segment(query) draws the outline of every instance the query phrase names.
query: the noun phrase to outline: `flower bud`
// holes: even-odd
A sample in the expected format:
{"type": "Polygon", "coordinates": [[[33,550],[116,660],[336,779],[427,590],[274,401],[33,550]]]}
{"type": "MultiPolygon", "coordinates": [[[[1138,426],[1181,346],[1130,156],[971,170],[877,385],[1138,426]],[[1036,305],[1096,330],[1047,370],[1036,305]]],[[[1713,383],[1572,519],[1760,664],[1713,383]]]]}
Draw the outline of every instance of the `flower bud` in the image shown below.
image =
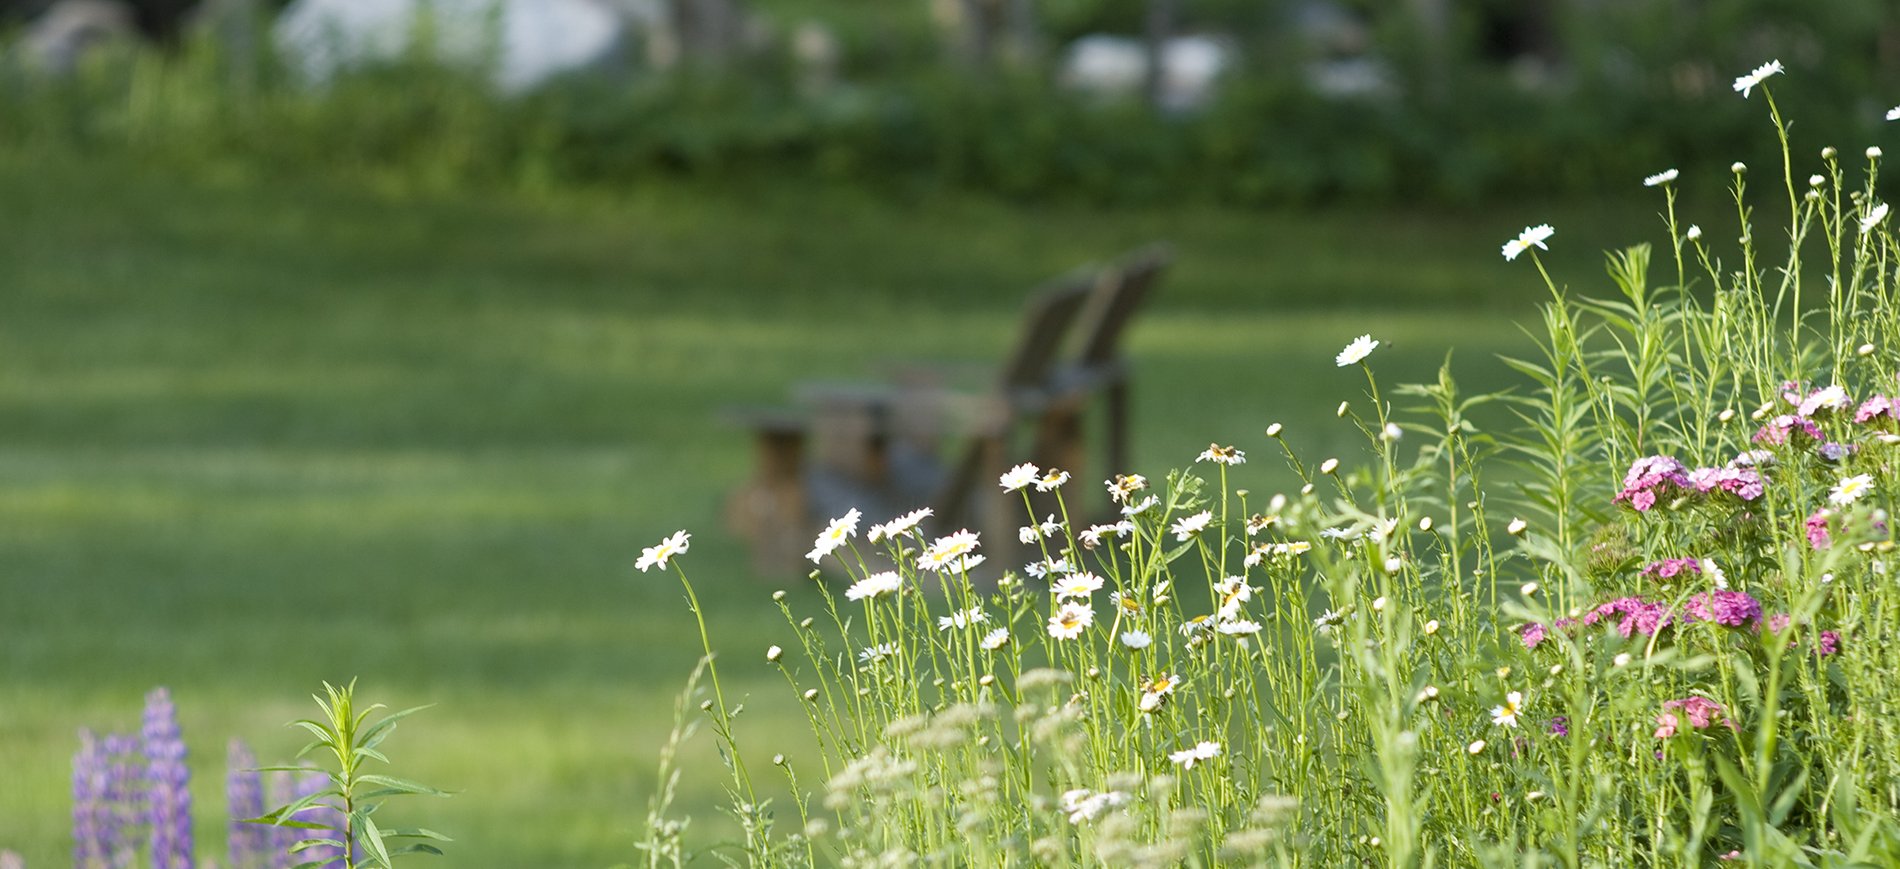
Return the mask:
{"type": "Polygon", "coordinates": [[[812,702],[816,700],[819,694],[818,690],[814,688],[805,690],[802,696],[806,702],[812,702]]]}
{"type": "Polygon", "coordinates": [[[1883,154],[1882,149],[1878,146],[1869,146],[1864,153],[1869,160],[1878,160],[1883,154]]]}
{"type": "Polygon", "coordinates": [[[1282,425],[1277,422],[1271,424],[1266,428],[1265,433],[1269,438],[1276,438],[1280,437],[1282,430],[1282,425]]]}
{"type": "Polygon", "coordinates": [[[1820,188],[1825,185],[1826,178],[1819,174],[1809,176],[1808,183],[1811,188],[1820,188]]]}
{"type": "Polygon", "coordinates": [[[1746,165],[1738,160],[1730,166],[1731,172],[1736,175],[1742,175],[1746,173],[1747,169],[1746,165]]]}
{"type": "Polygon", "coordinates": [[[1423,627],[1423,632],[1427,635],[1433,635],[1440,629],[1440,624],[1436,619],[1426,621],[1423,627]]]}
{"type": "Polygon", "coordinates": [[[1685,234],[1688,240],[1693,241],[1700,239],[1702,231],[1698,225],[1691,225],[1687,230],[1685,234]]]}
{"type": "Polygon", "coordinates": [[[1520,536],[1524,534],[1528,527],[1528,523],[1521,518],[1514,518],[1507,526],[1507,532],[1513,536],[1520,536]]]}
{"type": "Polygon", "coordinates": [[[1420,519],[1418,523],[1418,527],[1421,532],[1430,532],[1433,527],[1433,519],[1429,516],[1425,516],[1420,519]]]}
{"type": "Polygon", "coordinates": [[[1321,463],[1319,469],[1322,474],[1330,475],[1335,471],[1339,464],[1337,458],[1328,458],[1321,463]]]}
{"type": "Polygon", "coordinates": [[[1519,588],[1522,596],[1527,597],[1534,596],[1538,591],[1540,587],[1538,583],[1533,581],[1525,583],[1519,588]]]}
{"type": "Polygon", "coordinates": [[[1825,146],[1821,151],[1821,156],[1823,160],[1832,161],[1837,157],[1838,151],[1834,146],[1825,146]]]}
{"type": "Polygon", "coordinates": [[[777,645],[771,645],[766,652],[766,660],[769,662],[776,662],[780,660],[783,654],[783,649],[777,645]]]}
{"type": "Polygon", "coordinates": [[[1869,356],[1873,354],[1875,350],[1875,346],[1871,343],[1866,343],[1859,346],[1856,350],[1856,355],[1863,357],[1869,356]]]}
{"type": "Polygon", "coordinates": [[[1349,409],[1349,401],[1341,401],[1336,410],[1336,416],[1342,418],[1346,415],[1349,409]]]}

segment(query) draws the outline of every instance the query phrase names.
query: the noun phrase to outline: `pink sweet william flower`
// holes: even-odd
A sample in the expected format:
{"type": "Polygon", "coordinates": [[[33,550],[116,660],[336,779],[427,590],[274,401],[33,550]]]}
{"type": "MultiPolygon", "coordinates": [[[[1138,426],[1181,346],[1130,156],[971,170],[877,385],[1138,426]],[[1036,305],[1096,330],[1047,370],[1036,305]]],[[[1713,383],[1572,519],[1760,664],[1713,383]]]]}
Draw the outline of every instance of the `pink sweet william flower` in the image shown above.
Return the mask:
{"type": "Polygon", "coordinates": [[[1675,736],[1679,722],[1677,716],[1668,712],[1664,712],[1657,715],[1658,727],[1654,733],[1654,737],[1658,739],[1665,739],[1675,736]]]}
{"type": "Polygon", "coordinates": [[[1757,431],[1753,437],[1755,442],[1773,445],[1781,445],[1789,443],[1798,435],[1814,441],[1824,441],[1824,436],[1819,427],[1810,420],[1799,415],[1785,414],[1776,417],[1757,431]]]}
{"type": "Polygon", "coordinates": [[[1617,624],[1617,630],[1622,637],[1628,638],[1640,633],[1646,636],[1654,635],[1672,622],[1668,604],[1664,602],[1647,602],[1635,597],[1624,597],[1601,604],[1584,615],[1581,620],[1582,624],[1591,625],[1614,616],[1621,616],[1617,624]]]}
{"type": "Polygon", "coordinates": [[[1852,420],[1857,424],[1863,424],[1873,421],[1879,417],[1884,416],[1891,420],[1898,418],[1893,400],[1889,397],[1881,395],[1874,395],[1859,405],[1852,420]]]}
{"type": "Polygon", "coordinates": [[[1758,623],[1763,615],[1760,602],[1743,591],[1718,590],[1693,596],[1685,603],[1684,614],[1687,619],[1693,621],[1706,621],[1730,627],[1737,627],[1758,623]]]}
{"type": "Polygon", "coordinates": [[[1615,502],[1626,502],[1638,512],[1645,512],[1654,506],[1659,495],[1666,494],[1669,489],[1687,490],[1692,487],[1685,466],[1672,457],[1658,455],[1640,458],[1633,463],[1625,477],[1622,490],[1615,498],[1615,502]]]}
{"type": "Polygon", "coordinates": [[[1816,653],[1822,657],[1832,656],[1840,651],[1840,637],[1836,631],[1826,630],[1820,632],[1817,639],[1816,648],[1816,653]]]}
{"type": "Polygon", "coordinates": [[[1766,631],[1778,634],[1785,630],[1791,622],[1791,615],[1784,613],[1777,613],[1766,620],[1766,631]]]}
{"type": "Polygon", "coordinates": [[[1533,622],[1522,626],[1521,637],[1527,649],[1534,649],[1545,639],[1547,630],[1545,625],[1533,622]]]}
{"type": "Polygon", "coordinates": [[[1832,515],[1832,511],[1824,508],[1810,515],[1804,522],[1806,537],[1812,549],[1818,550],[1828,548],[1831,542],[1830,538],[1829,521],[1832,515]]]}
{"type": "Polygon", "coordinates": [[[1689,473],[1687,478],[1691,487],[1702,494],[1719,493],[1731,494],[1745,501],[1752,501],[1761,497],[1764,491],[1764,484],[1759,473],[1749,467],[1730,466],[1721,468],[1699,468],[1689,473]]]}
{"type": "Polygon", "coordinates": [[[1723,706],[1714,701],[1698,695],[1664,702],[1663,712],[1658,719],[1660,724],[1665,716],[1671,719],[1668,725],[1669,734],[1663,734],[1663,728],[1658,729],[1658,738],[1668,738],[1684,720],[1693,729],[1704,729],[1718,723],[1732,729],[1736,728],[1735,723],[1724,714],[1723,706]],[[1681,713],[1680,717],[1671,714],[1671,709],[1681,713]]]}
{"type": "Polygon", "coordinates": [[[1701,567],[1698,559],[1690,558],[1680,558],[1676,559],[1665,559],[1650,563],[1641,571],[1641,575],[1653,577],[1659,580],[1665,580],[1673,578],[1685,571],[1701,574],[1701,567]]]}

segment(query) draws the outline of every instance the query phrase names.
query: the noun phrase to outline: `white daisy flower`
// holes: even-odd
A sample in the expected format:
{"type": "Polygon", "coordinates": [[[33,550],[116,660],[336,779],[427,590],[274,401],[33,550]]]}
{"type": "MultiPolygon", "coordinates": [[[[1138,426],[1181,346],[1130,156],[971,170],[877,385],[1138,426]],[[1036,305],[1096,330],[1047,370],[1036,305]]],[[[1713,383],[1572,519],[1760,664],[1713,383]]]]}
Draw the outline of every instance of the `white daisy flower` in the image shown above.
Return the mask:
{"type": "Polygon", "coordinates": [[[1140,650],[1149,647],[1152,643],[1152,636],[1145,631],[1137,630],[1123,632],[1120,636],[1120,641],[1126,647],[1132,650],[1140,650]]]}
{"type": "Polygon", "coordinates": [[[807,553],[807,558],[817,564],[824,556],[845,545],[848,538],[855,536],[858,523],[861,515],[859,510],[853,508],[843,516],[833,520],[815,540],[813,549],[807,553]]]}
{"type": "Polygon", "coordinates": [[[1712,586],[1718,589],[1725,590],[1729,588],[1725,572],[1720,567],[1713,559],[1705,558],[1700,561],[1701,573],[1708,578],[1712,586]]]}
{"type": "Polygon", "coordinates": [[[988,617],[981,606],[973,606],[967,610],[959,610],[938,619],[940,630],[962,629],[969,626],[986,622],[988,617]]]}
{"type": "Polygon", "coordinates": [[[1307,541],[1291,541],[1287,542],[1274,544],[1273,555],[1298,556],[1311,550],[1311,543],[1307,541]]]}
{"type": "Polygon", "coordinates": [[[894,571],[884,571],[868,575],[846,589],[847,600],[856,601],[900,591],[902,584],[902,580],[899,574],[894,571]]]}
{"type": "Polygon", "coordinates": [[[1181,624],[1179,629],[1184,637],[1191,637],[1209,628],[1212,624],[1211,617],[1206,614],[1190,618],[1181,624]]]}
{"type": "Polygon", "coordinates": [[[899,648],[893,643],[884,643],[875,646],[867,647],[861,650],[859,660],[864,663],[876,663],[891,657],[896,657],[899,653],[899,648]]]}
{"type": "Polygon", "coordinates": [[[1204,510],[1178,520],[1170,529],[1175,535],[1176,541],[1185,541],[1201,533],[1208,525],[1211,520],[1211,511],[1204,510]]]}
{"type": "Polygon", "coordinates": [[[1253,589],[1246,582],[1245,577],[1233,576],[1225,579],[1216,584],[1214,588],[1217,596],[1217,615],[1223,619],[1230,619],[1237,615],[1247,601],[1251,599],[1253,589]]]}
{"type": "Polygon", "coordinates": [[[1859,223],[1860,234],[1864,235],[1868,234],[1886,218],[1889,212],[1889,205],[1883,202],[1874,206],[1859,223]]]}
{"type": "Polygon", "coordinates": [[[968,573],[986,561],[986,556],[979,554],[966,554],[946,562],[935,572],[950,574],[968,573]]]}
{"type": "Polygon", "coordinates": [[[1045,522],[1019,527],[1019,541],[1025,545],[1050,537],[1062,529],[1062,525],[1054,520],[1053,514],[1050,514],[1045,522]]]}
{"type": "Polygon", "coordinates": [[[1360,362],[1369,356],[1371,352],[1379,346],[1380,342],[1372,338],[1368,333],[1353,340],[1336,355],[1335,359],[1337,367],[1345,367],[1360,362]]]}
{"type": "Polygon", "coordinates": [[[1065,560],[1057,558],[1047,558],[1024,565],[1024,572],[1033,578],[1040,578],[1072,572],[1074,568],[1065,560]]]}
{"type": "Polygon", "coordinates": [[[1102,535],[1107,534],[1113,535],[1117,529],[1115,525],[1098,524],[1091,526],[1078,534],[1078,538],[1086,549],[1096,549],[1102,541],[1102,535]]]}
{"type": "Polygon", "coordinates": [[[1093,820],[1106,810],[1124,804],[1129,798],[1128,794],[1118,791],[1109,791],[1101,793],[1093,793],[1087,789],[1075,789],[1064,792],[1061,798],[1062,810],[1067,814],[1069,822],[1074,826],[1093,820]]]}
{"type": "Polygon", "coordinates": [[[969,554],[979,545],[978,533],[964,529],[954,533],[938,538],[919,556],[918,565],[924,569],[940,571],[969,554]]]}
{"type": "Polygon", "coordinates": [[[1834,504],[1843,506],[1852,504],[1864,495],[1872,487],[1873,479],[1871,475],[1863,474],[1842,479],[1831,491],[1828,500],[1834,504]]]}
{"type": "Polygon", "coordinates": [[[1514,239],[1504,244],[1501,250],[1506,261],[1513,261],[1520,255],[1532,247],[1548,250],[1544,242],[1554,235],[1554,229],[1548,224],[1543,224],[1533,227],[1527,227],[1514,239]]]}
{"type": "Polygon", "coordinates": [[[1070,479],[1070,473],[1052,468],[1035,481],[1034,485],[1039,492],[1047,492],[1057,489],[1070,479]]]}
{"type": "Polygon", "coordinates": [[[991,631],[982,638],[980,645],[982,649],[993,651],[1007,644],[1010,638],[1007,628],[999,627],[991,631]]]}
{"type": "Polygon", "coordinates": [[[1811,416],[1821,410],[1841,411],[1846,409],[1853,403],[1844,388],[1838,385],[1830,385],[1809,395],[1799,403],[1797,412],[1803,416],[1811,416]]]}
{"type": "Polygon", "coordinates": [[[1203,461],[1231,465],[1245,464],[1245,457],[1244,452],[1228,445],[1224,447],[1217,444],[1210,444],[1209,448],[1205,450],[1197,457],[1197,461],[1203,461]]]}
{"type": "Polygon", "coordinates": [[[1734,79],[1733,90],[1743,95],[1745,99],[1749,97],[1753,87],[1757,86],[1770,77],[1784,71],[1782,64],[1777,59],[1756,68],[1748,74],[1734,79]]]}
{"type": "Polygon", "coordinates": [[[642,554],[636,561],[636,568],[645,573],[654,566],[664,568],[672,557],[688,552],[690,536],[685,530],[681,530],[663,539],[657,546],[643,548],[642,554]]]}
{"type": "Polygon", "coordinates": [[[1106,488],[1112,499],[1119,503],[1127,503],[1128,499],[1138,492],[1146,489],[1148,484],[1144,476],[1137,474],[1131,475],[1118,475],[1113,479],[1105,481],[1106,488]]]}
{"type": "Polygon", "coordinates": [[[1002,488],[1006,491],[1017,491],[1036,482],[1039,476],[1040,470],[1035,464],[1023,463],[1014,467],[1000,477],[999,481],[1002,488]]]}
{"type": "Polygon", "coordinates": [[[1221,743],[1209,741],[1201,741],[1194,747],[1174,752],[1169,755],[1170,760],[1186,769],[1190,769],[1197,763],[1203,763],[1221,755],[1221,743]]]}
{"type": "Polygon", "coordinates": [[[1344,621],[1346,613],[1342,610],[1329,610],[1314,620],[1315,633],[1322,634],[1330,633],[1332,629],[1344,621]]]}
{"type": "Polygon", "coordinates": [[[1675,181],[1679,176],[1679,171],[1673,167],[1662,172],[1651,175],[1646,177],[1643,182],[1645,187],[1654,187],[1675,181]]]}
{"type": "Polygon", "coordinates": [[[874,543],[886,538],[893,539],[907,534],[916,528],[923,519],[935,514],[931,508],[925,507],[906,513],[880,525],[873,525],[867,533],[867,540],[874,543]]]}
{"type": "Polygon", "coordinates": [[[1086,600],[1103,586],[1103,578],[1088,572],[1079,572],[1063,578],[1055,583],[1051,589],[1057,600],[1081,599],[1086,600]]]}
{"type": "Polygon", "coordinates": [[[1244,619],[1233,620],[1221,622],[1217,627],[1218,632],[1226,635],[1243,637],[1250,636],[1259,632],[1262,626],[1256,622],[1244,619]]]}
{"type": "Polygon", "coordinates": [[[1155,496],[1148,496],[1139,502],[1127,505],[1122,508],[1122,512],[1124,516],[1135,516],[1157,505],[1159,499],[1155,496]]]}
{"type": "Polygon", "coordinates": [[[1164,705],[1179,683],[1179,676],[1161,673],[1143,684],[1141,695],[1138,700],[1138,710],[1144,713],[1152,712],[1164,705]]]}
{"type": "Polygon", "coordinates": [[[1490,714],[1495,725],[1510,727],[1514,728],[1518,727],[1518,719],[1523,709],[1523,698],[1521,692],[1513,691],[1506,694],[1504,705],[1494,707],[1490,714]]]}
{"type": "Polygon", "coordinates": [[[1085,605],[1074,603],[1067,603],[1053,613],[1048,620],[1048,631],[1051,637],[1058,639],[1073,639],[1081,635],[1084,630],[1093,623],[1093,611],[1085,605]]]}

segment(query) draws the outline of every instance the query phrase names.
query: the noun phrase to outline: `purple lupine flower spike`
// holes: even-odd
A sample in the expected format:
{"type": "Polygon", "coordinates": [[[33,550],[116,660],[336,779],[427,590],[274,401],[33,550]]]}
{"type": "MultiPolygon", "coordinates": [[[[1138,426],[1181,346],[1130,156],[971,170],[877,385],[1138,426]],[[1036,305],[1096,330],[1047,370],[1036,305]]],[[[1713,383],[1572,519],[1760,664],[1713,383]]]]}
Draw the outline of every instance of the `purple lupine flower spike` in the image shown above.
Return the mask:
{"type": "Polygon", "coordinates": [[[107,765],[101,800],[101,822],[105,830],[104,837],[111,847],[106,864],[114,869],[128,869],[133,866],[138,845],[143,838],[146,823],[147,773],[148,766],[141,752],[141,739],[127,734],[110,734],[103,741],[107,765]]]}
{"type": "Polygon", "coordinates": [[[227,796],[230,814],[228,849],[229,869],[263,869],[269,857],[271,845],[271,829],[264,825],[244,821],[262,816],[265,811],[262,775],[256,768],[256,756],[242,740],[233,739],[228,746],[227,796]]]}
{"type": "Polygon", "coordinates": [[[148,796],[147,817],[151,826],[151,864],[154,869],[193,869],[193,849],[189,771],[186,765],[186,749],[176,717],[176,709],[166,688],[157,688],[148,696],[142,733],[144,754],[149,764],[147,771],[148,796]]]}
{"type": "Polygon", "coordinates": [[[105,866],[115,848],[107,835],[110,826],[112,808],[105,800],[105,784],[110,761],[104,745],[92,731],[82,728],[79,733],[80,747],[73,759],[73,809],[74,865],[80,869],[105,866]]]}

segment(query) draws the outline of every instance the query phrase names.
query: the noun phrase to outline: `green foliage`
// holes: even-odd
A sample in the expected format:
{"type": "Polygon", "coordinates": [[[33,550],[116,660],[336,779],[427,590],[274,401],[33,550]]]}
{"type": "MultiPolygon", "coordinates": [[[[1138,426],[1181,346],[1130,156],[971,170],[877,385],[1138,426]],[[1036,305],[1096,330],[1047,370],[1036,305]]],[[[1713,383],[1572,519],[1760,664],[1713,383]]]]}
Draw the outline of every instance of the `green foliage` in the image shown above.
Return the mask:
{"type": "MultiPolygon", "coordinates": [[[[291,827],[322,832],[293,845],[293,855],[320,847],[341,850],[345,869],[393,869],[393,858],[410,854],[442,854],[432,841],[449,842],[448,837],[425,828],[405,829],[382,826],[373,816],[391,797],[414,795],[449,797],[448,792],[407,780],[365,770],[370,762],[389,764],[389,758],[378,749],[402,719],[426,707],[414,707],[368,721],[383,704],[374,704],[358,712],[355,702],[355,681],[341,687],[324,682],[325,696],[312,696],[324,714],[321,719],[301,719],[290,725],[306,730],[315,738],[298,755],[316,751],[335,760],[335,766],[324,769],[331,787],[302,797],[249,822],[291,827]],[[341,829],[303,819],[298,816],[327,806],[343,818],[341,829]],[[424,840],[394,845],[408,839],[424,840]]],[[[329,856],[299,864],[297,869],[313,869],[330,864],[329,856]]],[[[305,771],[305,766],[274,766],[265,770],[305,771]]]]}
{"type": "Polygon", "coordinates": [[[1396,409],[1380,391],[1378,343],[1356,340],[1335,361],[1366,384],[1336,411],[1360,436],[1354,454],[1322,458],[1294,446],[1281,425],[1266,430],[1298,488],[1260,499],[1249,492],[1243,451],[1211,444],[1195,472],[1108,480],[1116,514],[1058,470],[1019,466],[998,481],[1024,501],[1018,543],[914,522],[879,524],[855,543],[855,510],[818,539],[816,557],[852,582],[807,611],[777,596],[791,640],[766,654],[804,705],[818,755],[780,764],[825,774],[823,790],[796,791],[803,828],[763,851],[776,864],[1339,865],[1436,866],[1889,865],[1900,859],[1900,801],[1890,785],[1900,742],[1886,712],[1899,702],[1900,609],[1889,602],[1895,545],[1888,525],[1900,488],[1900,407],[1895,400],[1900,234],[1878,191],[1879,150],[1853,169],[1831,148],[1799,189],[1775,79],[1756,83],[1782,147],[1788,252],[1765,258],[1741,166],[1729,176],[1739,226],[1741,267],[1726,266],[1700,227],[1678,222],[1675,175],[1660,175],[1670,267],[1639,245],[1608,257],[1609,296],[1579,298],[1553,280],[1531,231],[1505,253],[1537,271],[1548,291],[1537,357],[1509,363],[1533,382],[1527,394],[1463,396],[1445,366],[1435,382],[1400,390],[1418,406],[1396,409]],[[1501,399],[1518,419],[1492,435],[1470,422],[1472,411],[1501,399]],[[993,587],[972,577],[977,548],[1004,565],[993,587]]]}
{"type": "MultiPolygon", "coordinates": [[[[1768,155],[1734,153],[1749,115],[1729,98],[1727,71],[1781,55],[1802,75],[1790,88],[1811,124],[1858,135],[1874,131],[1879,118],[1859,96],[1870,82],[1896,83],[1900,70],[1881,58],[1879,5],[1868,0],[1829,0],[1830,14],[1791,13],[1773,3],[1733,0],[1693,11],[1653,2],[1608,2],[1560,23],[1508,8],[1466,9],[1443,49],[1426,49],[1409,14],[1370,3],[1374,57],[1390,59],[1391,86],[1379,93],[1331,99],[1305,85],[1301,65],[1319,50],[1290,38],[1291,3],[1262,11],[1231,3],[1193,3],[1184,31],[1216,27],[1236,34],[1241,61],[1212,104],[1187,114],[1158,113],[1134,100],[1097,100],[1058,85],[1055,55],[973,76],[944,64],[918,2],[908,16],[828,7],[781,10],[786,24],[809,15],[834,21],[845,39],[845,83],[830,89],[803,88],[786,60],[772,53],[718,75],[645,72],[623,78],[574,76],[526,97],[492,94],[476,70],[444,68],[421,47],[395,62],[346,74],[322,88],[305,87],[266,54],[241,66],[203,38],[172,52],[128,51],[100,56],[70,80],[15,70],[0,86],[0,146],[31,154],[54,150],[131,153],[172,164],[368,173],[410,186],[632,187],[662,176],[738,186],[787,175],[860,185],[901,196],[949,188],[996,192],[1019,200],[1138,203],[1189,199],[1251,206],[1300,204],[1333,199],[1466,201],[1531,193],[1588,193],[1625,187],[1666,162],[1690,171],[1768,155]],[[1548,34],[1545,59],[1528,65],[1484,53],[1486,23],[1548,34]]],[[[1048,3],[1052,40],[1096,30],[1139,32],[1141,4],[1119,1],[1048,3]]]]}

